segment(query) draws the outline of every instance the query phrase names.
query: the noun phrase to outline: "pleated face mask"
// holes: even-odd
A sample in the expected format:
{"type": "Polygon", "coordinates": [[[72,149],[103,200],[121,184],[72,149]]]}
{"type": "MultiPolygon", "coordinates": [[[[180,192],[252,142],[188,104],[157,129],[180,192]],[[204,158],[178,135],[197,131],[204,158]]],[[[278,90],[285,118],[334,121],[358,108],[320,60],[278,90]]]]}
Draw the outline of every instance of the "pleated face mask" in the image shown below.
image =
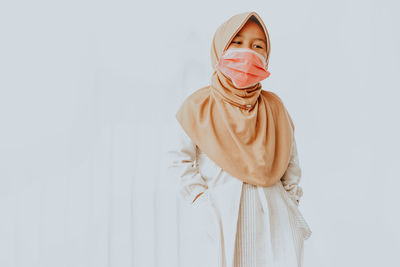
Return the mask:
{"type": "Polygon", "coordinates": [[[218,62],[218,66],[221,72],[232,80],[232,83],[238,88],[245,88],[254,85],[270,76],[270,72],[266,70],[266,59],[260,54],[251,49],[245,48],[232,48],[225,51],[218,62]]]}

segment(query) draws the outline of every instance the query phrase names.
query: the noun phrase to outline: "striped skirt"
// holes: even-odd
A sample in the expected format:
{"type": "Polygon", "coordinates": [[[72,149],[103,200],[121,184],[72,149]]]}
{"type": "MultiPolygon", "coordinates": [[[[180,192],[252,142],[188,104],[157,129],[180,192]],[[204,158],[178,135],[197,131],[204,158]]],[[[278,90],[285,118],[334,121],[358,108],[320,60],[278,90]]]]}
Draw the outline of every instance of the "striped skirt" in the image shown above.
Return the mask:
{"type": "Polygon", "coordinates": [[[262,208],[258,195],[257,186],[252,185],[247,183],[243,183],[243,188],[241,197],[237,229],[237,233],[235,247],[234,267],[266,267],[267,262],[260,262],[260,259],[264,259],[264,256],[258,255],[260,253],[265,253],[265,240],[263,240],[265,228],[263,219],[262,208]]]}

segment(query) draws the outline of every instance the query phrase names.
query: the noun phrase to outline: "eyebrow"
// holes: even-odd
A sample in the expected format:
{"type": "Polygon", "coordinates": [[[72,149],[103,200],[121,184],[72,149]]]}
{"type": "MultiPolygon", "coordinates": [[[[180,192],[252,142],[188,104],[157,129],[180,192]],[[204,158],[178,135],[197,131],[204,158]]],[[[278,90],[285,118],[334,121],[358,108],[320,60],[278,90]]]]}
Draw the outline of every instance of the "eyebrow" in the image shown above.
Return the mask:
{"type": "MultiPolygon", "coordinates": [[[[266,40],[261,38],[255,38],[255,40],[259,40],[265,42],[263,43],[267,44],[266,40]]],[[[234,37],[244,37],[242,35],[238,34],[234,37]]]]}

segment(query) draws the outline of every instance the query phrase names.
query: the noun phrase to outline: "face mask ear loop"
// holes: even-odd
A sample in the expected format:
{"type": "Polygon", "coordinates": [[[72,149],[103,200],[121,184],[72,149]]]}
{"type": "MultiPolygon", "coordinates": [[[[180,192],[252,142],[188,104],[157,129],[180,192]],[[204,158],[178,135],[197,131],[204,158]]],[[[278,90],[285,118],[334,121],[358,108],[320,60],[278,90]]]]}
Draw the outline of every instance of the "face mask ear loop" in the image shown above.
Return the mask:
{"type": "Polygon", "coordinates": [[[214,67],[214,70],[216,70],[219,64],[219,62],[223,56],[224,56],[227,50],[224,50],[221,55],[221,56],[217,61],[214,67]]]}

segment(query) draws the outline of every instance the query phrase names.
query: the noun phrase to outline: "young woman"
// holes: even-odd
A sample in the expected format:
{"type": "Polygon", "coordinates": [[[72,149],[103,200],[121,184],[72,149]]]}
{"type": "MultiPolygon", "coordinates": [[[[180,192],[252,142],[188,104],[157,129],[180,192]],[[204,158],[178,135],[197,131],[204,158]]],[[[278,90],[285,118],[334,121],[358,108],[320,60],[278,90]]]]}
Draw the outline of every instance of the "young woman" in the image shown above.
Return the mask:
{"type": "MultiPolygon", "coordinates": [[[[175,157],[172,165],[180,170],[180,197],[195,208],[201,207],[207,210],[202,224],[206,225],[204,235],[208,236],[208,246],[216,249],[216,255],[207,266],[232,267],[298,267],[302,265],[303,247],[304,241],[311,236],[311,230],[298,209],[299,201],[303,194],[299,183],[301,176],[294,133],[294,124],[280,97],[270,91],[263,90],[260,81],[269,77],[268,66],[270,50],[270,39],[264,23],[256,12],[245,12],[232,17],[221,25],[214,34],[211,50],[211,62],[214,69],[211,79],[211,84],[195,91],[187,97],[176,114],[180,129],[181,144],[173,150],[175,157]]],[[[199,257],[212,258],[210,254],[200,252],[199,257]]],[[[197,259],[193,259],[192,266],[196,266],[197,259]]]]}

